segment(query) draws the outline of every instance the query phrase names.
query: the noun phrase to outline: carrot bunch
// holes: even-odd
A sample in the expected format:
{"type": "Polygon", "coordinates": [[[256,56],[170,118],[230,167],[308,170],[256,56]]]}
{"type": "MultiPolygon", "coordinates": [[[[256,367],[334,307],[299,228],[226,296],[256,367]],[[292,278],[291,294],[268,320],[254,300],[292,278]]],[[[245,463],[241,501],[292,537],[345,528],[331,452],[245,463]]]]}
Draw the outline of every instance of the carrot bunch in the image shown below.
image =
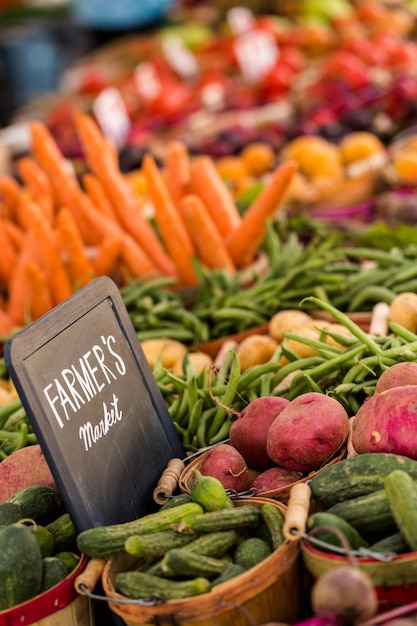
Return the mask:
{"type": "Polygon", "coordinates": [[[250,263],[255,257],[266,232],[266,223],[282,204],[297,167],[293,161],[282,162],[271,175],[262,192],[242,217],[213,160],[205,155],[192,158],[183,143],[174,140],[168,143],[164,167],[160,169],[150,152],[145,155],[141,171],[154,216],[154,224],[149,220],[129,178],[120,170],[114,148],[101,132],[91,116],[77,112],[74,117],[75,127],[84,151],[88,170],[80,181],[64,158],[51,134],[41,121],[30,122],[31,154],[20,158],[16,164],[18,178],[0,175],[0,336],[6,336],[14,329],[35,320],[97,276],[110,275],[122,285],[132,279],[167,275],[176,279],[178,285],[197,285],[194,259],[211,268],[223,268],[232,273],[250,263]]]}

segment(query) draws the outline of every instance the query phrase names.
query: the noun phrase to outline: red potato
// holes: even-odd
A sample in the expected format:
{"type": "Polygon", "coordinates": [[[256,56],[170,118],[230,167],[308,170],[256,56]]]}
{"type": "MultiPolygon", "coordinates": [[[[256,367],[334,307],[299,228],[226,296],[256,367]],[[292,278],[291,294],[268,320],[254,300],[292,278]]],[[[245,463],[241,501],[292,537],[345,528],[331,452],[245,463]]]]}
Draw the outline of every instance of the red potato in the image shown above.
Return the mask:
{"type": "Polygon", "coordinates": [[[272,467],[258,475],[255,479],[249,486],[250,488],[254,489],[260,494],[265,492],[274,491],[290,485],[302,479],[302,474],[293,470],[280,467],[272,467]]]}
{"type": "Polygon", "coordinates": [[[237,414],[235,421],[233,421],[229,432],[230,442],[242,455],[249,467],[261,471],[265,470],[272,465],[271,460],[268,455],[266,447],[268,432],[271,425],[277,416],[284,408],[290,404],[289,400],[282,397],[274,396],[264,396],[256,399],[249,403],[242,411],[237,414]]]}
{"type": "Polygon", "coordinates": [[[375,393],[379,393],[391,388],[407,385],[417,385],[417,362],[400,362],[391,366],[380,375],[377,381],[375,389],[375,393]]]}
{"type": "Polygon", "coordinates": [[[417,460],[417,385],[406,385],[391,388],[367,398],[356,414],[353,421],[351,439],[353,447],[358,454],[370,452],[386,452],[403,455],[417,460]]]}
{"type": "Polygon", "coordinates": [[[3,460],[0,464],[0,502],[4,502],[12,495],[21,489],[30,486],[40,484],[50,486],[58,492],[56,484],[46,460],[39,444],[24,447],[14,452],[3,460]]]}
{"type": "Polygon", "coordinates": [[[198,468],[203,475],[213,476],[219,480],[226,489],[231,489],[239,492],[248,490],[248,467],[243,457],[234,446],[225,443],[216,446],[204,453],[198,468]]]}
{"type": "Polygon", "coordinates": [[[269,429],[267,441],[267,451],[269,456],[275,464],[286,468],[305,473],[317,470],[333,456],[346,442],[349,432],[349,417],[343,406],[335,399],[318,392],[310,392],[301,395],[292,400],[289,406],[282,410],[269,429]]]}

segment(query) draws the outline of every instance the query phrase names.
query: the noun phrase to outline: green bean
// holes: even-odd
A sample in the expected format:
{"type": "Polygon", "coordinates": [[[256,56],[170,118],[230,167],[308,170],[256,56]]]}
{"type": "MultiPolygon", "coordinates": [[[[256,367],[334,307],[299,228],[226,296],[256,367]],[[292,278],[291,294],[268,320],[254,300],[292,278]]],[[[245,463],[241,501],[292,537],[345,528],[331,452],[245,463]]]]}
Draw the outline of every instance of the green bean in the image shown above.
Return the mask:
{"type": "Polygon", "coordinates": [[[240,362],[235,351],[232,351],[233,358],[229,376],[225,392],[221,400],[223,406],[218,406],[215,413],[207,435],[210,440],[218,431],[223,423],[227,418],[227,408],[231,408],[236,395],[241,373],[240,362]]]}
{"type": "Polygon", "coordinates": [[[3,405],[0,405],[0,428],[3,428],[6,421],[9,417],[11,415],[22,407],[22,403],[20,398],[17,398],[3,405]]]}
{"type": "Polygon", "coordinates": [[[215,444],[220,442],[224,440],[229,434],[231,424],[231,420],[225,420],[217,433],[209,439],[209,445],[215,444]]]}
{"type": "Polygon", "coordinates": [[[190,410],[188,425],[187,429],[189,434],[191,438],[196,435],[198,427],[203,411],[203,399],[199,398],[195,403],[190,410]]]}
{"type": "Polygon", "coordinates": [[[408,342],[413,342],[417,341],[417,335],[413,332],[405,327],[395,322],[388,321],[388,327],[396,336],[401,338],[408,342]]]}
{"type": "Polygon", "coordinates": [[[216,409],[214,408],[203,411],[202,415],[200,418],[197,430],[197,444],[199,448],[203,448],[209,445],[209,444],[206,438],[206,433],[209,426],[212,418],[216,409]]]}
{"type": "Polygon", "coordinates": [[[312,302],[317,306],[325,310],[333,316],[337,322],[343,325],[355,336],[375,354],[379,354],[381,351],[380,347],[376,341],[356,324],[345,314],[334,307],[330,304],[312,296],[311,296],[304,300],[312,302]]]}
{"type": "Polygon", "coordinates": [[[375,303],[380,302],[385,302],[390,304],[397,294],[391,289],[381,285],[374,285],[370,284],[362,289],[359,293],[352,297],[347,310],[350,312],[362,310],[364,304],[371,302],[375,303]]]}
{"type": "Polygon", "coordinates": [[[263,364],[253,366],[249,369],[245,370],[240,378],[238,388],[238,392],[249,390],[252,384],[260,379],[260,377],[266,374],[276,371],[278,366],[276,362],[272,361],[269,361],[263,364]]]}

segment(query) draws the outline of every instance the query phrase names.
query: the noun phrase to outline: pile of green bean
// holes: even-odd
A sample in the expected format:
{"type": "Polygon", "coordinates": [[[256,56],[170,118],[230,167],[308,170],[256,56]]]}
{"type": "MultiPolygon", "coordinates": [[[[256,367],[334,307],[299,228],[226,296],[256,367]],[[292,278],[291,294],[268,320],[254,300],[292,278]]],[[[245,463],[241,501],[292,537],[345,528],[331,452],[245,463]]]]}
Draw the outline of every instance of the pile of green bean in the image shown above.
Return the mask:
{"type": "Polygon", "coordinates": [[[336,333],[323,330],[320,338],[316,340],[294,333],[285,333],[285,338],[292,338],[315,349],[316,355],[309,357],[301,358],[287,349],[285,339],[267,363],[254,366],[242,372],[235,350],[230,350],[220,368],[213,373],[214,382],[210,380],[210,372],[204,371],[197,375],[190,366],[184,376],[176,376],[169,370],[158,367],[155,372],[156,381],[165,399],[173,422],[186,450],[194,451],[219,442],[227,438],[235,413],[241,410],[253,399],[269,395],[283,396],[291,400],[303,393],[314,391],[334,397],[343,405],[350,416],[354,416],[366,398],[374,393],[377,380],[384,370],[397,362],[406,361],[417,361],[417,335],[395,323],[389,323],[390,334],[385,337],[373,336],[363,330],[346,315],[324,300],[311,296],[308,303],[316,308],[325,310],[340,324],[346,327],[351,333],[336,333]],[[326,342],[326,333],[331,335],[339,345],[331,345],[326,342]],[[286,356],[285,365],[281,359],[286,356]]]}
{"type": "Polygon", "coordinates": [[[220,338],[266,324],[275,312],[283,309],[298,308],[303,299],[303,309],[311,309],[314,305],[304,299],[311,296],[324,300],[343,312],[369,312],[378,301],[390,303],[397,294],[406,291],[417,291],[417,248],[413,243],[403,249],[395,248],[389,251],[353,246],[343,242],[339,233],[314,238],[304,244],[296,233],[290,233],[283,239],[273,225],[269,225],[262,252],[267,256],[267,270],[261,274],[255,269],[249,279],[247,270],[231,275],[224,270],[210,270],[196,263],[199,283],[190,300],[184,299],[183,292],[176,290],[173,280],[167,277],[148,282],[135,281],[122,288],[121,294],[140,340],[151,338],[171,338],[193,345],[220,338]]]}
{"type": "Polygon", "coordinates": [[[19,449],[32,444],[36,444],[37,440],[28,419],[25,411],[19,398],[18,398],[0,406],[0,461],[19,449]]]}

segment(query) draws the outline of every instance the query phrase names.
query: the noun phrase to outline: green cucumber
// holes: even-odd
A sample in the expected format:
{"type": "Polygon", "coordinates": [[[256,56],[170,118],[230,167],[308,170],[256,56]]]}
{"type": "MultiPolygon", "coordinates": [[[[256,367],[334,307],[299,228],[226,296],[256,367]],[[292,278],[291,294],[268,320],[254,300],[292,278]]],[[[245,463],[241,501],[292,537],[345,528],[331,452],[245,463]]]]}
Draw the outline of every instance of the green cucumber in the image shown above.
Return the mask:
{"type": "Polygon", "coordinates": [[[320,545],[319,549],[324,552],[332,552],[332,546],[345,547],[340,537],[341,533],[346,540],[349,548],[353,549],[357,549],[361,547],[368,547],[368,543],[353,526],[338,516],[327,512],[317,512],[310,515],[307,520],[306,527],[306,531],[311,537],[313,546],[314,544],[313,540],[317,539],[330,545],[328,547],[320,545]]]}
{"type": "Polygon", "coordinates": [[[42,558],[52,556],[55,550],[55,545],[54,538],[51,532],[44,527],[45,526],[37,525],[34,528],[35,535],[40,547],[42,558]]]}
{"type": "Polygon", "coordinates": [[[406,471],[400,470],[393,470],[385,479],[385,488],[392,513],[397,525],[408,545],[412,551],[417,551],[417,487],[413,479],[406,471]]]}
{"type": "Polygon", "coordinates": [[[229,563],[220,575],[212,581],[212,587],[216,586],[224,582],[226,582],[246,571],[244,567],[237,563],[229,563]]]}
{"type": "Polygon", "coordinates": [[[270,502],[261,506],[261,515],[269,531],[271,544],[274,550],[278,549],[284,541],[283,527],[284,525],[285,519],[284,515],[278,507],[270,502]]]}
{"type": "Polygon", "coordinates": [[[180,547],[192,542],[194,538],[191,534],[179,533],[174,530],[168,529],[168,530],[140,535],[134,535],[127,538],[123,547],[127,553],[144,559],[148,561],[162,557],[168,549],[180,547]]]}
{"type": "Polygon", "coordinates": [[[67,575],[67,568],[62,560],[54,556],[50,556],[48,557],[44,557],[42,563],[42,579],[41,592],[44,592],[61,582],[67,575]]]}
{"type": "MultiPolygon", "coordinates": [[[[218,558],[222,558],[236,543],[238,539],[238,534],[236,530],[232,529],[230,530],[217,531],[204,533],[196,538],[194,534],[188,534],[184,533],[185,536],[192,537],[193,540],[182,547],[183,549],[200,555],[218,558]]],[[[161,561],[158,561],[145,570],[150,574],[157,575],[161,575],[161,561]]],[[[147,535],[147,537],[152,537],[152,535],[147,535]]]]}
{"type": "Polygon", "coordinates": [[[129,522],[112,525],[97,527],[81,531],[77,538],[77,545],[79,550],[90,557],[107,558],[124,552],[125,541],[131,536],[144,533],[150,533],[168,529],[175,525],[180,523],[183,519],[201,514],[203,510],[201,506],[193,502],[187,502],[187,503],[163,510],[158,511],[129,522]]]}
{"type": "Polygon", "coordinates": [[[208,512],[234,508],[233,502],[229,497],[221,481],[215,477],[202,474],[198,469],[194,469],[194,478],[191,487],[191,496],[193,501],[201,505],[204,511],[208,512]]]}
{"type": "Polygon", "coordinates": [[[326,513],[330,513],[342,518],[356,528],[358,532],[365,535],[369,535],[394,532],[396,528],[396,524],[392,514],[387,495],[384,489],[375,492],[354,498],[338,503],[327,509],[326,513]]]}
{"type": "Polygon", "coordinates": [[[191,494],[187,493],[181,493],[171,497],[163,504],[159,510],[161,511],[165,510],[169,508],[172,508],[181,504],[187,503],[192,501],[191,494]]]}
{"type": "Polygon", "coordinates": [[[37,524],[46,525],[62,513],[62,503],[61,499],[54,489],[47,485],[38,484],[25,487],[9,497],[7,501],[18,504],[21,510],[21,517],[34,520],[37,524]]]}
{"type": "Polygon", "coordinates": [[[384,553],[403,554],[411,551],[401,531],[397,532],[384,538],[379,540],[370,546],[370,550],[374,552],[380,553],[384,553]]]}
{"type": "Polygon", "coordinates": [[[209,532],[247,527],[255,527],[262,520],[260,510],[255,504],[246,504],[241,506],[223,510],[207,512],[183,519],[176,527],[179,532],[185,532],[196,533],[209,532]]]}
{"type": "Polygon", "coordinates": [[[74,570],[78,565],[80,561],[80,555],[70,551],[61,551],[54,553],[54,556],[62,561],[66,567],[67,575],[74,571],[74,570]]]}
{"type": "Polygon", "coordinates": [[[69,513],[63,513],[44,527],[52,534],[54,539],[55,551],[71,550],[76,547],[77,532],[74,523],[69,513]]]}
{"type": "Polygon", "coordinates": [[[155,599],[163,602],[166,601],[185,598],[203,594],[210,591],[211,585],[209,580],[203,577],[184,581],[180,581],[165,579],[138,571],[118,573],[115,578],[115,587],[117,592],[131,598],[147,600],[155,599]]]}
{"type": "Polygon", "coordinates": [[[0,528],[9,524],[18,522],[22,518],[20,505],[16,503],[10,502],[5,501],[5,502],[0,503],[0,528]]]}
{"type": "Polygon", "coordinates": [[[387,453],[364,453],[340,461],[321,470],[310,482],[311,494],[316,506],[322,509],[327,509],[337,503],[378,491],[384,488],[384,479],[392,470],[401,469],[409,474],[412,478],[417,480],[417,461],[404,456],[387,453]]]}
{"type": "Polygon", "coordinates": [[[40,548],[32,527],[18,522],[5,526],[0,532],[0,610],[5,610],[31,599],[40,592],[42,581],[42,557],[40,548]]]}
{"type": "Polygon", "coordinates": [[[179,548],[175,548],[167,551],[162,560],[161,565],[162,574],[166,575],[170,578],[181,578],[185,577],[192,578],[204,577],[210,580],[220,575],[229,563],[219,559],[202,555],[179,548]]]}
{"type": "Polygon", "coordinates": [[[269,556],[272,552],[270,545],[265,541],[258,537],[250,537],[239,544],[236,549],[234,555],[234,562],[240,565],[246,569],[249,569],[262,561],[269,556]]]}

